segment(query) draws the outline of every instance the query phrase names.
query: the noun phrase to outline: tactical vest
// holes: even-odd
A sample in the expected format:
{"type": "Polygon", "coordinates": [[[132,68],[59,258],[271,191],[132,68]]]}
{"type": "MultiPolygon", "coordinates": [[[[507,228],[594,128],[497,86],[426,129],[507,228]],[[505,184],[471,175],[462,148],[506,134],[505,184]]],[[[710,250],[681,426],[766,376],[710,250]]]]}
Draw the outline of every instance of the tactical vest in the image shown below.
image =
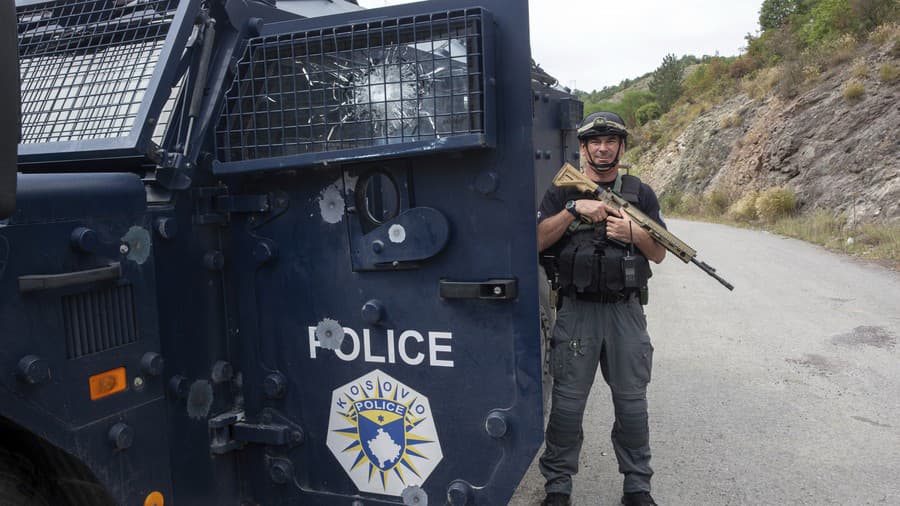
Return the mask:
{"type": "MultiPolygon", "coordinates": [[[[560,293],[567,294],[579,293],[605,295],[617,295],[637,291],[645,291],[648,279],[652,275],[648,260],[636,246],[624,244],[606,237],[606,221],[587,225],[577,219],[565,233],[557,259],[557,273],[560,293]]],[[[637,177],[629,175],[619,175],[614,185],[614,190],[633,205],[637,205],[640,181],[637,177]]]]}

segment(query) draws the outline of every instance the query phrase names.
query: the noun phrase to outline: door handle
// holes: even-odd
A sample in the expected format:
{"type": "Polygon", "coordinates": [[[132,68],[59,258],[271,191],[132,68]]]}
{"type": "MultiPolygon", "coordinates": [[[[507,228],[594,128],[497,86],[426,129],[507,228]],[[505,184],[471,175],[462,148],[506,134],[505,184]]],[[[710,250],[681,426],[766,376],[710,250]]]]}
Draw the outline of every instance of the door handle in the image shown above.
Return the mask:
{"type": "Polygon", "coordinates": [[[492,279],[484,281],[469,282],[445,280],[443,279],[439,281],[440,289],[440,297],[447,299],[470,299],[493,300],[511,300],[516,298],[518,294],[517,280],[513,279],[492,279]]]}
{"type": "Polygon", "coordinates": [[[24,293],[63,288],[101,281],[116,280],[121,278],[122,272],[120,262],[116,262],[105,267],[58,274],[32,275],[19,276],[19,292],[24,293]]]}

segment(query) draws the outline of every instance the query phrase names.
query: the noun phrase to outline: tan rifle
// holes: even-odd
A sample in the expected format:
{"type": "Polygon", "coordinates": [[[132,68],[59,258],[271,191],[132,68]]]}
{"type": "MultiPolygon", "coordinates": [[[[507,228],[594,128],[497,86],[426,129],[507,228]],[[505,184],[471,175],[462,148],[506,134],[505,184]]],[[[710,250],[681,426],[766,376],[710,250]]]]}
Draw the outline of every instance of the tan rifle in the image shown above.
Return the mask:
{"type": "Polygon", "coordinates": [[[733,290],[733,286],[717,274],[715,268],[696,258],[696,251],[616,193],[611,189],[600,189],[599,185],[591,180],[570,164],[565,163],[553,180],[553,184],[558,187],[574,187],[583,192],[589,193],[621,214],[627,214],[631,220],[643,229],[657,242],[686,263],[693,263],[728,289],[733,290]]]}

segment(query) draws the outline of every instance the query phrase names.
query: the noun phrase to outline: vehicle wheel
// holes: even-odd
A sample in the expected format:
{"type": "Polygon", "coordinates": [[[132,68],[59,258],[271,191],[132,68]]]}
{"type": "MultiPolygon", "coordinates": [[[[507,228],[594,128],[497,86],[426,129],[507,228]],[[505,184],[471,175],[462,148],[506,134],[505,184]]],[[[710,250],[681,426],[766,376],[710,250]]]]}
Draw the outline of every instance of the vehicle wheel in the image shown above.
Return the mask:
{"type": "Polygon", "coordinates": [[[556,314],[555,304],[553,300],[555,298],[545,275],[543,268],[539,268],[539,289],[541,332],[541,355],[542,377],[542,397],[545,422],[549,415],[551,394],[552,390],[552,378],[550,364],[550,347],[553,328],[555,324],[556,314]]]}
{"type": "Polygon", "coordinates": [[[37,478],[33,463],[23,456],[0,449],[0,504],[7,506],[50,506],[44,488],[37,478]]]}

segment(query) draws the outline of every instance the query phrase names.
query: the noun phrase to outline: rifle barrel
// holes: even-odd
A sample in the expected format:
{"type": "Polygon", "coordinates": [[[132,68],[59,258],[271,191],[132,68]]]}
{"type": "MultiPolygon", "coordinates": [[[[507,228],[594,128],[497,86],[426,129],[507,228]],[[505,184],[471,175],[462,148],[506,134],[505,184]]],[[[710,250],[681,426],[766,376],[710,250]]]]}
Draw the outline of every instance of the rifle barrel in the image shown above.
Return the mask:
{"type": "Polygon", "coordinates": [[[709,275],[715,279],[728,289],[733,292],[734,286],[724,279],[717,274],[716,273],[716,269],[702,261],[697,260],[694,256],[690,261],[696,265],[709,275]]]}

